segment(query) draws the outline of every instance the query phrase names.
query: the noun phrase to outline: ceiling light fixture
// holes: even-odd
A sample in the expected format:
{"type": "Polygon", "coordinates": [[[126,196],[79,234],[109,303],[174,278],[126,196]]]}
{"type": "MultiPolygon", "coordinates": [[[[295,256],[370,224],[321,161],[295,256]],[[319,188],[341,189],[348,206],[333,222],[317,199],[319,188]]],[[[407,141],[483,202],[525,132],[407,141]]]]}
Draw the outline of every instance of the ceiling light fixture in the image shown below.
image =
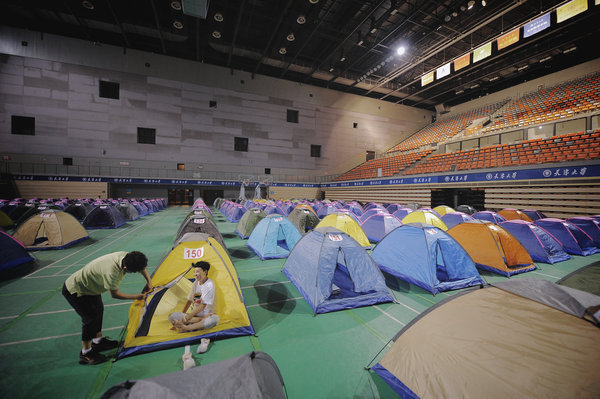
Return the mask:
{"type": "Polygon", "coordinates": [[[475,84],[473,85],[469,88],[474,89],[480,86],[479,84],[475,84]]]}
{"type": "Polygon", "coordinates": [[[343,54],[340,59],[341,62],[343,62],[347,59],[346,58],[343,54]]]}
{"type": "Polygon", "coordinates": [[[310,0],[308,1],[312,4],[316,4],[320,1],[318,0],[310,0]]]}
{"type": "Polygon", "coordinates": [[[475,3],[475,1],[474,0],[470,0],[467,4],[467,8],[470,10],[474,7],[475,3]]]}
{"type": "Polygon", "coordinates": [[[539,60],[541,61],[538,62],[544,62],[549,60],[553,57],[549,56],[546,56],[548,57],[545,57],[539,60]]]}
{"type": "Polygon", "coordinates": [[[222,22],[224,19],[222,14],[218,12],[216,13],[215,13],[214,17],[213,17],[215,21],[220,22],[222,22]]]}
{"type": "Polygon", "coordinates": [[[287,53],[287,49],[285,47],[281,47],[279,50],[279,52],[282,56],[283,55],[287,53]]]}
{"type": "Polygon", "coordinates": [[[395,9],[392,10],[390,14],[393,15],[397,14],[399,11],[399,10],[395,8],[395,9]]]}
{"type": "Polygon", "coordinates": [[[365,42],[363,40],[359,40],[357,44],[358,46],[359,44],[359,46],[363,44],[365,42]]]}
{"type": "Polygon", "coordinates": [[[87,9],[92,10],[95,8],[93,3],[90,1],[86,0],[82,2],[82,6],[87,9]]]}
{"type": "Polygon", "coordinates": [[[182,22],[178,21],[174,21],[173,23],[173,27],[179,30],[183,29],[183,25],[182,22]]]}
{"type": "Polygon", "coordinates": [[[296,20],[298,24],[302,24],[301,25],[306,23],[306,17],[303,15],[299,15],[296,20]]]}
{"type": "Polygon", "coordinates": [[[329,69],[329,72],[333,72],[334,70],[333,66],[332,68],[331,66],[329,69]]]}
{"type": "Polygon", "coordinates": [[[217,39],[220,39],[221,37],[221,32],[216,30],[212,32],[212,36],[217,39]]]}
{"type": "Polygon", "coordinates": [[[294,33],[289,33],[286,37],[287,41],[290,41],[291,42],[295,40],[295,38],[294,33]]]}
{"type": "Polygon", "coordinates": [[[182,7],[180,1],[172,1],[171,4],[171,8],[178,11],[182,9],[182,7]]]}
{"type": "Polygon", "coordinates": [[[450,15],[446,15],[444,18],[445,23],[446,22],[449,22],[450,21],[452,17],[450,15]]]}
{"type": "Polygon", "coordinates": [[[500,78],[499,76],[495,76],[489,79],[490,82],[498,80],[500,78]]]}
{"type": "Polygon", "coordinates": [[[465,91],[461,89],[462,90],[458,90],[454,93],[458,95],[459,94],[463,93],[465,91]]]}
{"type": "Polygon", "coordinates": [[[528,65],[524,65],[522,66],[517,68],[518,71],[521,71],[526,69],[530,66],[528,65]]]}
{"type": "Polygon", "coordinates": [[[575,46],[573,46],[567,49],[563,50],[563,54],[566,54],[573,51],[577,49],[577,47],[575,46]]]}
{"type": "Polygon", "coordinates": [[[484,8],[487,4],[488,3],[484,0],[482,0],[481,3],[481,4],[484,8]]]}
{"type": "Polygon", "coordinates": [[[403,46],[399,46],[396,52],[396,53],[401,56],[402,55],[406,52],[406,48],[403,46]]]}

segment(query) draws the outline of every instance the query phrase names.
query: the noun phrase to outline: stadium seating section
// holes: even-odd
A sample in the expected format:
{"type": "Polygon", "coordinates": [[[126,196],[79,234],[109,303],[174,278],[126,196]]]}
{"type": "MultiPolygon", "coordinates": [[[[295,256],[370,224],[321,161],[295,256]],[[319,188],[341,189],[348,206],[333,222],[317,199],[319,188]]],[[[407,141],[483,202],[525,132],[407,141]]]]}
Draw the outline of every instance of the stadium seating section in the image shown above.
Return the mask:
{"type": "Polygon", "coordinates": [[[587,76],[566,82],[550,88],[541,88],[512,102],[506,100],[437,121],[420,130],[388,150],[379,158],[365,162],[337,177],[335,181],[366,179],[399,175],[408,175],[462,171],[475,169],[494,168],[595,159],[599,159],[600,145],[600,130],[565,134],[565,135],[534,139],[513,143],[492,145],[485,147],[440,154],[433,154],[435,145],[456,137],[460,134],[467,137],[475,133],[482,134],[503,129],[533,125],[556,121],[587,112],[600,110],[600,71],[587,76]],[[491,120],[484,128],[474,127],[473,121],[483,120],[487,118],[491,120]]]}
{"type": "Polygon", "coordinates": [[[586,159],[596,159],[600,157],[600,129],[592,133],[574,133],[542,139],[527,140],[519,143],[511,144],[494,145],[486,147],[441,154],[435,154],[423,162],[414,166],[403,172],[406,175],[449,172],[476,169],[505,167],[523,165],[563,162],[586,159]]]}
{"type": "Polygon", "coordinates": [[[532,125],[569,117],[583,112],[600,109],[600,72],[592,75],[563,83],[553,87],[539,90],[524,96],[505,108],[502,113],[489,125],[482,129],[482,133],[511,127],[532,125]]]}

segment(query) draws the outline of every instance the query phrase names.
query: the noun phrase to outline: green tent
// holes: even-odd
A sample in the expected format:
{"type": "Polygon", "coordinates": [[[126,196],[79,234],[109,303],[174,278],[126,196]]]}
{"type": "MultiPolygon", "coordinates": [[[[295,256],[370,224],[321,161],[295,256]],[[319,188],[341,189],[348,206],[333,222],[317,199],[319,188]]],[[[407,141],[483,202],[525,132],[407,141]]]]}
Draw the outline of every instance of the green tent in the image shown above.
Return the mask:
{"type": "Polygon", "coordinates": [[[268,215],[259,208],[249,208],[243,215],[237,225],[236,232],[243,239],[248,239],[257,224],[268,215]]]}

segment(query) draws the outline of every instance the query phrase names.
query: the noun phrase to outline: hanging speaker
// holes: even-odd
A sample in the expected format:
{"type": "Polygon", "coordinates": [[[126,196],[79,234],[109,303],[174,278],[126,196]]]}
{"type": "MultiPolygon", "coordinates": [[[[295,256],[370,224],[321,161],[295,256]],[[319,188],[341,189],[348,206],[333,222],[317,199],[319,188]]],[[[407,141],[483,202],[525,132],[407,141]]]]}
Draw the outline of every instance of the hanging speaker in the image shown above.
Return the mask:
{"type": "Polygon", "coordinates": [[[206,18],[208,11],[209,4],[209,0],[182,0],[183,13],[187,15],[203,19],[207,19],[206,18]]]}

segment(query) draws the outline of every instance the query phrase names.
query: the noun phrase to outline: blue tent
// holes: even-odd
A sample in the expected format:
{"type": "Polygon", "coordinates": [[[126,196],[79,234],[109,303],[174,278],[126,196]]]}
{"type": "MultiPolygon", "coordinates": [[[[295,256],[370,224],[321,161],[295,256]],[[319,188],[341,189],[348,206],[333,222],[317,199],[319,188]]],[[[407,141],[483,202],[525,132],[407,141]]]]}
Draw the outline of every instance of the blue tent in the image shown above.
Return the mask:
{"type": "Polygon", "coordinates": [[[389,215],[390,213],[384,208],[371,208],[363,213],[358,219],[359,223],[364,221],[370,217],[377,214],[382,215],[389,215]]]}
{"type": "Polygon", "coordinates": [[[483,220],[491,222],[495,224],[498,224],[507,220],[506,219],[501,215],[495,212],[491,211],[480,211],[471,215],[474,219],[483,220]]]}
{"type": "Polygon", "coordinates": [[[499,225],[506,230],[518,240],[529,253],[533,261],[552,264],[570,259],[571,257],[564,250],[561,244],[551,235],[546,231],[533,223],[522,220],[514,220],[503,222],[499,225]]]}
{"type": "Polygon", "coordinates": [[[403,205],[396,203],[391,203],[393,204],[389,204],[386,206],[386,210],[391,214],[398,210],[399,209],[403,208],[403,205]]]}
{"type": "Polygon", "coordinates": [[[112,205],[99,205],[90,211],[81,224],[87,229],[117,228],[125,224],[126,222],[122,214],[112,205]]]}
{"type": "Polygon", "coordinates": [[[278,214],[279,215],[286,216],[286,212],[279,206],[274,204],[270,205],[268,205],[264,208],[263,212],[264,211],[266,215],[278,214]]]}
{"type": "Polygon", "coordinates": [[[410,213],[414,211],[412,208],[402,207],[404,208],[400,208],[393,212],[393,215],[397,217],[397,218],[401,220],[410,213]]]}
{"type": "Polygon", "coordinates": [[[600,222],[591,217],[586,217],[581,216],[577,217],[573,217],[566,220],[575,225],[585,232],[592,239],[593,243],[596,247],[600,247],[600,222]]]}
{"type": "Polygon", "coordinates": [[[473,217],[465,213],[461,212],[450,212],[441,216],[442,221],[446,224],[449,230],[456,225],[468,221],[473,221],[474,219],[473,217]]]}
{"type": "Polygon", "coordinates": [[[292,249],[301,238],[302,236],[294,224],[281,215],[273,214],[266,217],[259,222],[254,229],[251,234],[246,245],[252,249],[262,260],[277,258],[286,258],[292,249]]]}
{"type": "Polygon", "coordinates": [[[398,227],[381,240],[372,252],[371,256],[381,270],[407,281],[435,294],[444,291],[484,284],[472,259],[456,240],[439,228],[425,224],[417,223],[412,223],[398,227]]]}
{"type": "Polygon", "coordinates": [[[347,234],[333,227],[320,227],[306,234],[296,245],[287,260],[283,268],[283,272],[296,287],[311,307],[315,314],[353,308],[385,302],[390,302],[394,300],[386,286],[384,277],[366,251],[353,239],[347,234]]]}
{"type": "Polygon", "coordinates": [[[388,214],[373,214],[361,223],[361,227],[371,242],[379,242],[383,237],[394,229],[402,225],[402,222],[395,216],[388,214]]]}
{"type": "Polygon", "coordinates": [[[322,219],[326,216],[334,212],[335,212],[339,211],[339,207],[338,207],[334,204],[324,204],[317,212],[317,216],[321,219],[322,219]]]}
{"type": "Polygon", "coordinates": [[[555,218],[545,218],[532,222],[536,225],[542,228],[552,235],[558,242],[560,242],[566,252],[573,255],[587,256],[599,252],[598,248],[595,247],[591,238],[585,232],[575,225],[563,220],[555,218]]]}
{"type": "Polygon", "coordinates": [[[21,242],[20,242],[4,232],[0,231],[0,271],[8,270],[25,263],[35,260],[27,251],[21,242]]]}
{"type": "Polygon", "coordinates": [[[363,215],[363,210],[361,206],[358,203],[354,202],[350,202],[342,207],[341,209],[345,209],[353,213],[358,217],[361,217],[362,213],[363,215]]]}
{"type": "Polygon", "coordinates": [[[547,216],[543,213],[540,211],[532,209],[525,209],[521,211],[533,221],[544,218],[547,218],[547,216]]]}

